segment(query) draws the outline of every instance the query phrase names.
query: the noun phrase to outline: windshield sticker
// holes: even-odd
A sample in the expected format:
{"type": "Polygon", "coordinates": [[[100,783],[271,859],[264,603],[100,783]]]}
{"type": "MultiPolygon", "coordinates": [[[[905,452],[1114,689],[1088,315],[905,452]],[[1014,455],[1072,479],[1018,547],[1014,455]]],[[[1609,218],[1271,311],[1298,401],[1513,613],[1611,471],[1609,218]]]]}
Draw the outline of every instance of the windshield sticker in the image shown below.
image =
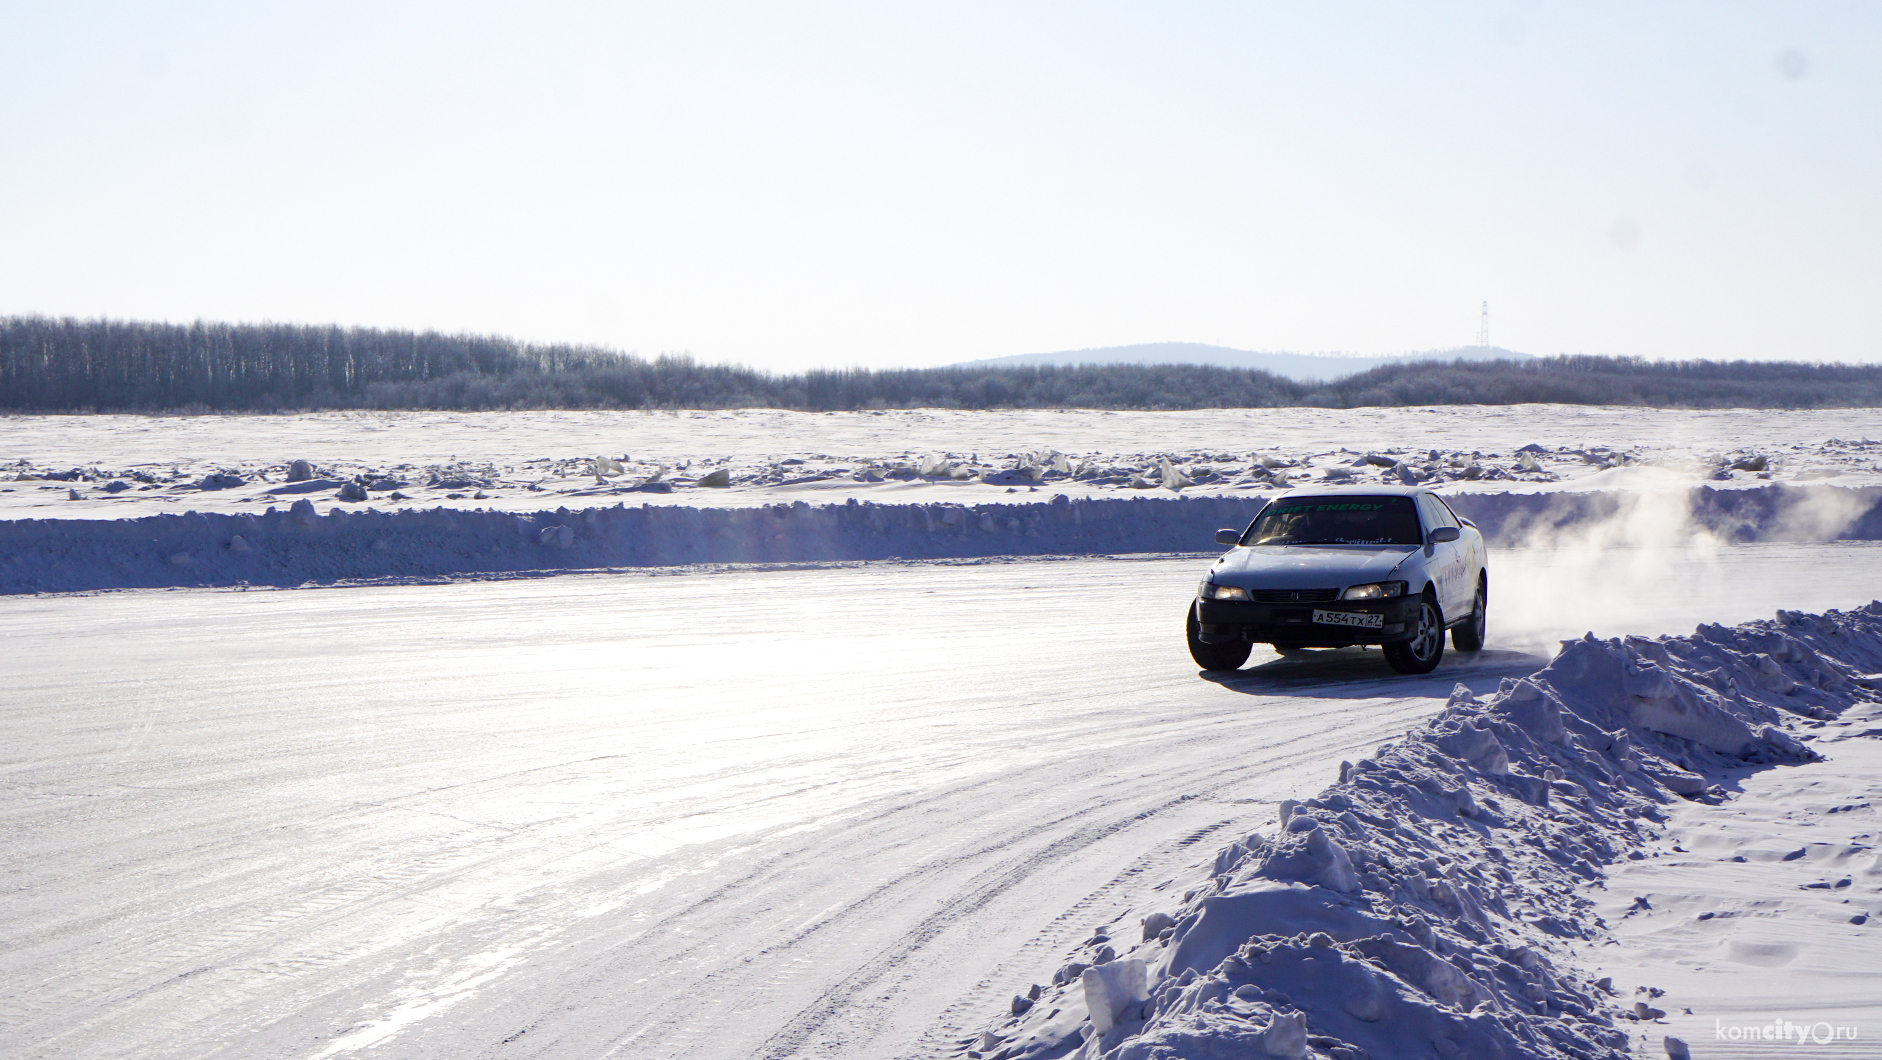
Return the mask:
{"type": "Polygon", "coordinates": [[[1325,512],[1348,511],[1368,512],[1382,510],[1386,506],[1381,503],[1370,504],[1360,503],[1333,503],[1331,504],[1315,504],[1293,505],[1272,509],[1272,514],[1292,514],[1304,512],[1325,512]]]}
{"type": "Polygon", "coordinates": [[[1385,538],[1357,539],[1344,537],[1321,539],[1314,539],[1283,537],[1261,539],[1257,544],[1287,545],[1292,544],[1334,544],[1368,546],[1381,546],[1404,545],[1405,542],[1385,538]]]}

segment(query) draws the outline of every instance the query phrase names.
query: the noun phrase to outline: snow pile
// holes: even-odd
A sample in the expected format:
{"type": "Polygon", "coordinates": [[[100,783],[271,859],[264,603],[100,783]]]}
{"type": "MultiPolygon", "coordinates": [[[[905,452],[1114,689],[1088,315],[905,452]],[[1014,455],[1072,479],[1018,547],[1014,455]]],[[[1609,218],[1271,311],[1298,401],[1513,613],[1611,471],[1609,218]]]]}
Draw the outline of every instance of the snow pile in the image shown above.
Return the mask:
{"type": "Polygon", "coordinates": [[[1733,628],[1705,624],[1692,637],[1569,640],[1551,665],[1480,700],[1461,685],[1434,719],[1358,763],[1340,763],[1340,781],[1304,803],[1283,802],[1275,832],[1253,834],[1219,852],[1205,882],[1168,908],[1147,911],[1130,937],[1102,928],[1054,977],[1015,997],[1011,1014],[968,1043],[964,1055],[989,1060],[1075,1056],[1085,1060],[1167,1060],[1214,1056],[1506,1058],[1627,1056],[1633,1028],[1664,1015],[1647,1000],[1620,997],[1575,948],[1608,934],[1583,889],[1657,840],[1669,805],[1682,798],[1717,803],[1746,768],[1810,762],[1818,757],[1791,729],[1820,725],[1882,679],[1882,601],[1859,610],[1814,616],[1791,613],[1733,628]]]}

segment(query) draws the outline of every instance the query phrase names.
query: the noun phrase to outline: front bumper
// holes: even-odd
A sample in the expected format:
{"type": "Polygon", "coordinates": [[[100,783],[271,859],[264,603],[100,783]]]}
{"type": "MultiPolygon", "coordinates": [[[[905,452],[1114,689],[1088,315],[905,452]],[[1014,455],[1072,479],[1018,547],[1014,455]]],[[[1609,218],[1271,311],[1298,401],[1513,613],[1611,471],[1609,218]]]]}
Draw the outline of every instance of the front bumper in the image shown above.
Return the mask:
{"type": "Polygon", "coordinates": [[[1378,601],[1340,601],[1317,604],[1272,604],[1196,599],[1195,604],[1200,638],[1204,643],[1253,642],[1288,647],[1333,647],[1400,642],[1411,638],[1420,597],[1410,596],[1378,601]],[[1382,613],[1382,627],[1375,629],[1314,623],[1314,610],[1351,613],[1382,613]]]}

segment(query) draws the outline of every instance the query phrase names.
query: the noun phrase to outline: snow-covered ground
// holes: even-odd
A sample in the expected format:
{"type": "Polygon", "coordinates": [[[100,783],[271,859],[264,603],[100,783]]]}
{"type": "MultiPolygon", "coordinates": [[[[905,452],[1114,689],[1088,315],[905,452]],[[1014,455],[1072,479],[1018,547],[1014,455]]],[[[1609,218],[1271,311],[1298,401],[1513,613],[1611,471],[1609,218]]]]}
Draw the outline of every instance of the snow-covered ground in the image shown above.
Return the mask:
{"type": "MultiPolygon", "coordinates": [[[[1542,665],[1557,636],[1688,632],[1695,623],[1862,604],[1873,592],[1876,544],[1660,549],[1638,564],[1635,603],[1585,596],[1585,552],[1504,553],[1495,559],[1510,609],[1487,652],[1419,680],[1393,677],[1374,653],[1343,651],[1284,661],[1262,653],[1233,678],[1200,680],[1175,627],[1202,564],[1194,560],[1022,560],[256,592],[152,592],[0,598],[4,811],[0,819],[0,1055],[43,1057],[546,1057],[961,1056],[1031,982],[1045,984],[1101,927],[1119,934],[1207,880],[1216,847],[1273,826],[1280,801],[1305,796],[1440,709],[1458,682],[1484,697],[1542,665]]],[[[1580,950],[1566,977],[1616,955],[1615,984],[1660,986],[1706,1017],[1705,996],[1646,964],[1665,949],[1613,917],[1623,945],[1580,950]]],[[[1822,781],[1811,793],[1864,782],[1833,748],[1830,762],[1757,773],[1744,784],[1822,781]]],[[[1794,898],[1793,945],[1831,947],[1830,928],[1794,898]]],[[[1842,826],[1842,795],[1766,802],[1842,826]]],[[[1847,894],[1874,903],[1875,882],[1847,894]]]]}
{"type": "MultiPolygon", "coordinates": [[[[1648,636],[1865,604],[1882,585],[1882,449],[1875,410],[1764,413],[1528,407],[1184,412],[578,413],[0,418],[0,778],[0,1057],[586,1056],[1200,1056],[1252,1047],[1336,1058],[1443,1055],[1595,1055],[1682,1035],[1700,1057],[1777,1055],[1743,1028],[1814,1020],[1877,1034],[1873,791],[1881,720],[1853,669],[1864,656],[1806,620],[1668,642],[1585,642],[1531,681],[1582,727],[1554,751],[1505,732],[1518,778],[1557,768],[1568,799],[1530,805],[1523,783],[1456,751],[1535,702],[1516,687],[1580,634],[1648,636]],[[1418,680],[1392,676],[1373,652],[1258,655],[1242,674],[1199,679],[1174,629],[1203,559],[1062,557],[1194,550],[1281,485],[1346,481],[1432,483],[1494,539],[1492,649],[1418,680]],[[1309,803],[1304,813],[1379,878],[1398,919],[1368,944],[1318,896],[1288,915],[1328,933],[1197,930],[1209,901],[1285,883],[1303,833],[1277,832],[1277,807],[1336,781],[1342,759],[1377,774],[1498,799],[1490,817],[1432,819],[1416,805],[1309,803]],[[1590,666],[1669,673],[1650,703],[1724,700],[1806,738],[1829,759],[1773,752],[1740,764],[1674,742],[1576,675],[1590,666]],[[1167,913],[1174,951],[1202,964],[1218,944],[1304,975],[1326,957],[1422,1039],[1333,1032],[1332,992],[1261,985],[1235,967],[1174,968],[1138,921],[1167,913]],[[1575,801],[1630,762],[1682,786],[1688,773],[1721,790],[1693,803],[1648,786],[1614,802],[1575,801]],[[1475,828],[1492,821],[1586,851],[1583,865],[1475,828]],[[1093,995],[1116,1001],[1111,1034],[1089,1032],[1093,995]],[[1112,972],[1064,975],[1110,946],[1112,972]],[[637,566],[642,572],[462,581],[637,566]],[[1133,951],[1146,960],[1142,997],[1127,980],[1133,951]],[[1384,816],[1403,822],[1389,841],[1366,838],[1384,816]],[[259,592],[135,591],[248,584],[259,592]],[[1635,999],[1665,1016],[1625,1020],[1635,999]],[[130,587],[96,596],[24,595],[130,587]]],[[[1844,1042],[1811,1055],[1868,1055],[1844,1042]]]]}
{"type": "Polygon", "coordinates": [[[1614,930],[1613,941],[1589,957],[1627,991],[1662,990],[1653,1004],[1667,1011],[1664,1032],[1691,1042],[1698,1057],[1873,1057],[1882,1051],[1882,941],[1882,860],[1878,859],[1877,777],[1882,777],[1882,709],[1873,701],[1859,704],[1822,729],[1813,746],[1831,760],[1823,767],[1763,771],[1743,778],[1734,799],[1720,805],[1687,804],[1674,808],[1652,858],[1613,871],[1594,908],[1614,930]],[[1763,1032],[1774,1024],[1789,1024],[1788,1047],[1748,1038],[1744,1027],[1763,1032]],[[1838,1028],[1857,1031],[1856,1038],[1838,1038],[1838,1028]]]}
{"type": "Polygon", "coordinates": [[[0,418],[0,517],[117,518],[160,511],[243,512],[300,499],[384,508],[443,506],[519,512],[621,503],[749,506],[792,501],[973,504],[1021,493],[1103,496],[1134,493],[1247,494],[1288,482],[1416,480],[1454,491],[1669,488],[1700,483],[1827,482],[1848,486],[1882,484],[1882,424],[1874,410],[1694,411],[1547,405],[1338,410],[1304,409],[1114,412],[1083,410],[799,412],[756,410],[651,412],[331,413],[280,416],[14,416],[0,418]],[[294,460],[310,463],[312,479],[288,482],[294,460]],[[600,480],[593,474],[596,456],[620,463],[600,480]],[[352,500],[340,492],[350,482],[360,487],[352,500]],[[722,471],[726,487],[706,484],[722,471]]]}

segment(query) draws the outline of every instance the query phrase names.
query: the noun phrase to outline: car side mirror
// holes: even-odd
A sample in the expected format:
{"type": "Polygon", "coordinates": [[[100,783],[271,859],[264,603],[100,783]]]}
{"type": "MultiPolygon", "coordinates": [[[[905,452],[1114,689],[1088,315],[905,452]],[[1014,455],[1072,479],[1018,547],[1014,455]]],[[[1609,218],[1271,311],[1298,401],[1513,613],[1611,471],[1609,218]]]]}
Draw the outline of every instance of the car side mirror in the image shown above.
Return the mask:
{"type": "Polygon", "coordinates": [[[1241,531],[1225,528],[1216,530],[1214,537],[1215,543],[1232,546],[1240,544],[1241,531]]]}
{"type": "Polygon", "coordinates": [[[1446,526],[1436,528],[1429,534],[1429,540],[1434,543],[1444,543],[1458,540],[1461,532],[1457,527],[1446,526]]]}

